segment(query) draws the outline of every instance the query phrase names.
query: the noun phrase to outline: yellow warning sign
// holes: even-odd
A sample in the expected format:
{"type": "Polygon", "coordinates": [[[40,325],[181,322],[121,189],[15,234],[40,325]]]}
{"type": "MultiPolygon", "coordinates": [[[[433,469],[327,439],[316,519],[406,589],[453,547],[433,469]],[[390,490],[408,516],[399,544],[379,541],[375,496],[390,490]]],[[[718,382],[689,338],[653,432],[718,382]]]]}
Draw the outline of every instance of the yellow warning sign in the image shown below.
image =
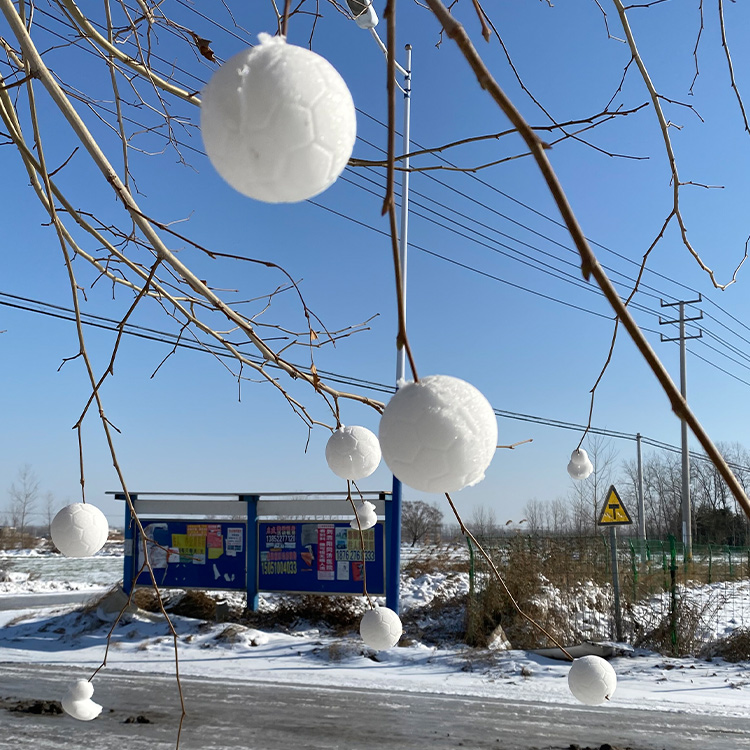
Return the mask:
{"type": "Polygon", "coordinates": [[[633,523],[632,519],[613,484],[609,489],[598,521],[599,526],[605,525],[609,526],[616,525],[629,525],[633,523]]]}

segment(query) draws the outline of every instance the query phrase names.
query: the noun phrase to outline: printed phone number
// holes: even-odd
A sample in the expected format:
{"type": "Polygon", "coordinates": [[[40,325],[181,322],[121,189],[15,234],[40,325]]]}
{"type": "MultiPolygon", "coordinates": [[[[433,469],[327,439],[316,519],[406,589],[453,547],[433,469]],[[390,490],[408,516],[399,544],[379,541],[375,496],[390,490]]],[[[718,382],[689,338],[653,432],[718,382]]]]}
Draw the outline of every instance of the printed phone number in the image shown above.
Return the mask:
{"type": "MultiPolygon", "coordinates": [[[[358,562],[362,560],[361,551],[359,550],[336,550],[336,561],[351,561],[358,562]]],[[[375,562],[375,550],[365,550],[365,562],[375,562]]]]}
{"type": "Polygon", "coordinates": [[[265,575],[277,575],[284,574],[293,575],[297,573],[297,561],[265,561],[261,563],[262,569],[262,573],[265,575]]]}

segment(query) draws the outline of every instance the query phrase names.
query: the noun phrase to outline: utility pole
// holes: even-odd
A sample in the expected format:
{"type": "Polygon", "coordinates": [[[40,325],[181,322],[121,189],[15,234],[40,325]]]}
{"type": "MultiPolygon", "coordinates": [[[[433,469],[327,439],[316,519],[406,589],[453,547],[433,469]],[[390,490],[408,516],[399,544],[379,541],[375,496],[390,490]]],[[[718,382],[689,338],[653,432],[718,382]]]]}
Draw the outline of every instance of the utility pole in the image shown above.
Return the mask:
{"type": "MultiPolygon", "coordinates": [[[[688,561],[692,559],[692,521],[691,517],[689,457],[687,424],[684,417],[681,421],[682,455],[682,533],[685,557],[688,561]]],[[[679,323],[679,337],[665,337],[662,333],[661,342],[680,341],[680,380],[681,394],[686,400],[686,369],[685,340],[690,339],[701,338],[703,330],[699,329],[698,334],[686,335],[685,330],[685,322],[696,321],[703,319],[703,312],[699,311],[700,315],[692,317],[685,317],[685,306],[700,303],[703,297],[699,294],[698,300],[681,301],[670,303],[660,301],[661,307],[679,307],[679,318],[675,320],[663,320],[659,316],[659,325],[679,323]]]]}
{"type": "Polygon", "coordinates": [[[641,433],[636,433],[637,453],[637,483],[638,505],[638,535],[641,542],[641,551],[645,555],[646,530],[645,521],[645,503],[643,483],[642,449],[641,442],[641,433]]]}

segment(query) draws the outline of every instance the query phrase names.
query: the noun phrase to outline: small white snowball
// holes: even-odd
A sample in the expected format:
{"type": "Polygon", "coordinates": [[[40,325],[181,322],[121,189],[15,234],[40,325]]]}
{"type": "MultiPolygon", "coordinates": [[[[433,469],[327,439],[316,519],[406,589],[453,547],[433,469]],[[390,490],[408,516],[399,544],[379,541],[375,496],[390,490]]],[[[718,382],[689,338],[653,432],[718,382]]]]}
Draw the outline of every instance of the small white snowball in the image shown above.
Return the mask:
{"type": "Polygon", "coordinates": [[[367,611],[362,618],[360,625],[360,633],[366,645],[377,650],[384,650],[393,647],[398,641],[403,631],[402,624],[397,614],[392,610],[386,607],[377,607],[367,611]]]}
{"type": "Polygon", "coordinates": [[[350,526],[355,529],[358,529],[361,525],[361,529],[364,530],[371,528],[377,524],[377,515],[374,504],[368,501],[364,501],[355,505],[356,514],[359,519],[359,527],[357,522],[357,518],[352,519],[350,526]]]}
{"type": "Polygon", "coordinates": [[[587,478],[593,471],[593,465],[590,460],[587,453],[584,449],[577,449],[572,452],[570,461],[567,467],[567,471],[572,478],[576,480],[582,480],[587,478]]]}
{"type": "Polygon", "coordinates": [[[69,689],[66,695],[66,698],[73,701],[77,701],[88,700],[93,696],[94,690],[92,683],[87,680],[79,679],[69,689]]]}
{"type": "Polygon", "coordinates": [[[571,453],[570,462],[576,464],[585,464],[590,461],[586,449],[580,449],[576,449],[571,453]]]}
{"type": "Polygon", "coordinates": [[[394,475],[406,485],[423,492],[442,493],[456,491],[480,482],[496,451],[497,441],[497,421],[492,407],[480,391],[465,381],[451,376],[431,375],[414,382],[408,382],[398,389],[385,408],[380,424],[379,437],[384,460],[394,475]]]}
{"type": "Polygon", "coordinates": [[[73,503],[61,509],[56,515],[52,522],[50,530],[53,543],[62,554],[68,557],[87,557],[93,555],[102,548],[108,537],[109,525],[106,517],[99,508],[89,503],[73,503]]]}
{"type": "Polygon", "coordinates": [[[362,426],[343,426],[334,431],[326,445],[326,459],[330,469],[341,478],[355,481],[371,475],[377,468],[381,459],[381,449],[378,439],[374,433],[362,426]]]}
{"type": "Polygon", "coordinates": [[[102,712],[102,706],[89,699],[93,694],[93,685],[85,680],[78,680],[66,693],[61,702],[64,711],[77,720],[86,721],[90,721],[96,718],[102,712]]]}
{"type": "Polygon", "coordinates": [[[235,189],[252,198],[271,203],[304,201],[320,193],[336,180],[345,167],[352,152],[356,136],[356,116],[353,100],[344,80],[328,61],[309,50],[286,43],[285,38],[259,34],[259,45],[236,54],[215,71],[202,94],[201,113],[201,131],[207,155],[219,174],[235,189]]]}
{"type": "Polygon", "coordinates": [[[588,655],[574,660],[568,675],[568,683],[570,691],[580,702],[590,705],[598,705],[611,698],[616,689],[617,679],[614,669],[606,660],[594,655],[588,655]]]}

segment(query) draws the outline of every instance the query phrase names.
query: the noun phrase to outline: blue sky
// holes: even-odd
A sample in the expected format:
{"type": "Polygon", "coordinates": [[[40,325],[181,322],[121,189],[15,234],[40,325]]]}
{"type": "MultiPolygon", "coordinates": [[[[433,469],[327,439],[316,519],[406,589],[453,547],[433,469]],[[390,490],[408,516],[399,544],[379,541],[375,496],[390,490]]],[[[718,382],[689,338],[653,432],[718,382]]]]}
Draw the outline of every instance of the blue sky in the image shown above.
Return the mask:
{"type": "MultiPolygon", "coordinates": [[[[574,254],[541,178],[527,157],[470,175],[442,170],[412,175],[408,293],[409,332],[420,374],[453,374],[478,386],[496,409],[585,424],[591,387],[606,356],[612,325],[608,308],[593,287],[580,279],[574,254]],[[573,276],[567,282],[541,272],[542,262],[573,276]],[[475,269],[461,268],[424,251],[441,255],[475,269]]],[[[352,168],[313,202],[282,207],[252,202],[225,185],[202,154],[198,129],[178,130],[189,166],[180,165],[174,151],[131,156],[143,210],[183,232],[209,248],[274,261],[299,281],[308,306],[333,330],[373,318],[368,329],[316,354],[318,368],[380,383],[392,383],[395,370],[395,297],[386,222],[381,216],[382,171],[352,168]]],[[[206,354],[180,350],[151,378],[169,346],[125,336],[111,377],[102,390],[106,414],[118,428],[117,451],[131,491],[320,491],[345,489],[323,461],[326,430],[308,431],[268,385],[244,383],[239,402],[237,383],[219,362],[206,354]]],[[[704,122],[685,106],[664,103],[682,178],[724,189],[683,188],[683,209],[692,240],[721,281],[729,279],[747,240],[747,166],[750,143],[729,83],[717,22],[707,8],[698,56],[700,72],[691,97],[688,92],[695,70],[693,52],[700,23],[698,3],[668,3],[629,12],[639,48],[658,90],[666,97],[694,105],[704,122]]],[[[76,421],[90,392],[80,360],[58,366],[78,348],[72,323],[1,306],[0,319],[0,509],[21,465],[29,464],[60,503],[80,498],[76,421]]],[[[602,150],[649,159],[616,158],[569,140],[549,153],[581,225],[615,280],[629,278],[671,209],[670,173],[651,106],[586,134],[602,150]]],[[[659,309],[659,301],[704,295],[704,339],[689,344],[687,393],[695,411],[715,440],[748,444],[748,372],[750,332],[744,268],[736,285],[718,293],[688,256],[673,225],[649,261],[643,289],[635,315],[674,378],[679,375],[677,345],[659,342],[657,314],[672,317],[674,308],[659,309]]],[[[608,39],[601,12],[592,1],[549,5],[540,2],[488,8],[526,85],[559,122],[600,113],[616,89],[630,54],[620,41],[608,39]]],[[[449,38],[437,49],[439,29],[428,10],[400,0],[398,45],[413,44],[412,138],[424,147],[506,129],[507,121],[478,85],[449,38]]],[[[0,257],[0,292],[70,307],[70,293],[59,247],[12,146],[0,150],[3,229],[0,257]]],[[[564,469],[579,433],[503,418],[499,419],[499,442],[534,441],[513,451],[499,451],[483,482],[456,495],[460,508],[492,507],[500,519],[521,519],[524,502],[566,496],[572,483],[564,469]]],[[[325,2],[312,46],[342,73],[360,110],[354,157],[377,158],[385,143],[385,64],[372,38],[325,2]]],[[[630,342],[621,334],[610,369],[598,391],[593,425],[679,444],[680,425],[630,342]]],[[[284,280],[277,272],[223,260],[211,260],[171,239],[182,260],[217,288],[236,289],[227,299],[261,297],[284,280]]],[[[91,414],[84,427],[86,495],[118,523],[120,508],[103,493],[119,489],[98,421],[91,414]]],[[[80,151],[58,177],[74,205],[122,223],[123,217],[106,185],[80,151]]],[[[456,8],[489,67],[534,126],[550,122],[520,90],[497,41],[482,43],[470,2],[456,8]]],[[[72,86],[110,100],[106,70],[76,48],[49,52],[49,65],[72,86]]],[[[78,281],[87,289],[84,311],[118,320],[131,302],[77,260],[78,281]]],[[[65,162],[76,142],[38,85],[46,150],[50,164],[65,162]]],[[[162,30],[155,51],[197,77],[177,76],[197,90],[213,69],[162,30]]],[[[179,3],[173,8],[180,22],[212,41],[216,54],[225,60],[245,45],[179,3]]],[[[444,157],[468,168],[521,150],[519,138],[453,149],[444,157]]],[[[737,33],[748,25],[747,10],[734,3],[725,8],[735,73],[742,92],[750,54],[737,33]]],[[[257,32],[274,30],[269,4],[259,3],[238,20],[248,30],[232,32],[254,43],[257,32]]],[[[291,294],[279,296],[262,319],[300,327],[302,316],[291,294]]],[[[88,346],[98,375],[108,363],[115,335],[87,328],[88,346]]],[[[75,104],[115,165],[122,166],[116,138],[80,103],[75,104]]],[[[148,300],[133,318],[141,326],[176,332],[179,326],[148,300]]],[[[631,70],[615,105],[633,109],[649,99],[640,78],[631,70]]],[[[342,419],[377,429],[377,414],[363,407],[345,403],[342,419]]],[[[307,45],[310,21],[297,17],[290,24],[289,42],[307,45]]],[[[323,418],[326,412],[308,390],[292,382],[289,389],[323,418]]],[[[388,490],[391,479],[383,465],[362,487],[388,490]]],[[[232,24],[218,2],[202,12],[225,27],[232,24]]],[[[150,152],[165,148],[158,136],[139,136],[133,141],[150,152]]],[[[632,441],[614,441],[622,459],[635,457],[632,441]]],[[[64,33],[57,20],[40,12],[37,24],[64,33]]],[[[622,36],[613,7],[606,5],[612,36],[622,36]]],[[[175,111],[197,122],[197,110],[176,102],[175,111]]],[[[51,46],[49,31],[39,28],[39,48],[51,46]]],[[[441,500],[407,490],[406,499],[441,500]]],[[[413,166],[440,163],[427,157],[413,166]]]]}

